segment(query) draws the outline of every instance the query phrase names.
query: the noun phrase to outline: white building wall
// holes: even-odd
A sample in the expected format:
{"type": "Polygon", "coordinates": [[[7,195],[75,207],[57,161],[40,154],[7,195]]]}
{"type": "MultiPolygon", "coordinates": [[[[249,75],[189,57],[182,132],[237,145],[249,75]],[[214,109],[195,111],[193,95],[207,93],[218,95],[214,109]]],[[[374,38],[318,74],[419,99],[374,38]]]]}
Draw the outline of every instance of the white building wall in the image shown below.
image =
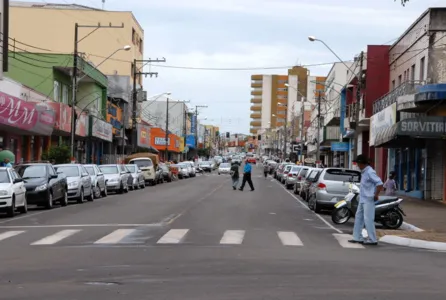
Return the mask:
{"type": "Polygon", "coordinates": [[[272,83],[272,76],[270,75],[264,75],[262,81],[262,95],[261,122],[261,128],[270,128],[271,126],[270,121],[271,123],[271,105],[272,83]]]}
{"type": "Polygon", "coordinates": [[[316,85],[317,77],[315,76],[308,76],[307,89],[307,94],[306,98],[307,102],[309,102],[313,104],[316,103],[316,97],[315,93],[316,89],[316,85]]]}
{"type": "Polygon", "coordinates": [[[288,104],[287,115],[287,119],[289,123],[292,119],[293,115],[297,115],[301,110],[301,102],[296,100],[300,100],[300,98],[298,92],[298,76],[296,75],[289,75],[288,78],[288,85],[289,83],[288,91],[287,106],[288,104]]]}

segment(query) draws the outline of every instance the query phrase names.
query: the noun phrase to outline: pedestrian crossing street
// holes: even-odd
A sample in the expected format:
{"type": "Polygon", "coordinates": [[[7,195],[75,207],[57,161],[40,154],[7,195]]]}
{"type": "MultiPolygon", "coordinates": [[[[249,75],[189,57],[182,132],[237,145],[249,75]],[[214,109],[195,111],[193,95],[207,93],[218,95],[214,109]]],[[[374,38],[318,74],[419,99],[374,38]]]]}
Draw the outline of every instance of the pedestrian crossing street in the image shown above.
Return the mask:
{"type": "MultiPolygon", "coordinates": [[[[152,229],[137,227],[139,228],[123,228],[119,229],[101,228],[82,228],[70,229],[52,228],[38,229],[34,228],[19,230],[0,230],[0,249],[5,245],[41,247],[46,246],[119,246],[125,245],[160,246],[166,245],[175,246],[183,245],[212,246],[250,246],[250,242],[256,241],[256,247],[299,247],[312,246],[313,239],[310,235],[301,237],[294,231],[265,231],[225,230],[219,235],[194,231],[189,229],[168,229],[164,228],[152,229]]],[[[327,234],[323,236],[332,246],[345,248],[364,249],[363,245],[347,243],[352,235],[344,234],[327,234]]]]}

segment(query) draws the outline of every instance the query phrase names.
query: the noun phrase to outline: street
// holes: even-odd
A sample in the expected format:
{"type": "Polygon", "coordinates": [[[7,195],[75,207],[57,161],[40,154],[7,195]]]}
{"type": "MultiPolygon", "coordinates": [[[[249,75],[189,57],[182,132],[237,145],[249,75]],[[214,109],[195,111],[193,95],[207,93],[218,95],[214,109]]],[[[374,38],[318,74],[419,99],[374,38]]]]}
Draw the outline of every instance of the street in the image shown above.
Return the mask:
{"type": "Polygon", "coordinates": [[[446,288],[443,283],[446,264],[445,253],[398,247],[381,243],[376,247],[349,244],[345,228],[338,229],[309,210],[272,178],[264,179],[260,167],[254,167],[253,180],[256,189],[253,193],[247,188],[242,192],[232,190],[229,176],[208,174],[131,192],[123,195],[114,195],[88,203],[49,210],[32,210],[26,215],[19,215],[14,219],[0,218],[0,299],[65,299],[110,299],[192,299],[196,300],[221,299],[418,299],[444,299],[446,288]]]}

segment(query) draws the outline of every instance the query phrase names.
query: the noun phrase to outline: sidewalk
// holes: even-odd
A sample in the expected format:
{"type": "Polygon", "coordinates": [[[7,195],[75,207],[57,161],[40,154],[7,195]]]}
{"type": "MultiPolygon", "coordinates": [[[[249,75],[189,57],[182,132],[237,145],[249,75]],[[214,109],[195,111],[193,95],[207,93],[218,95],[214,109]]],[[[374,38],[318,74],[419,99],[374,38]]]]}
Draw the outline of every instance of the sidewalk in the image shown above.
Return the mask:
{"type": "Polygon", "coordinates": [[[402,209],[406,213],[405,222],[415,226],[423,230],[422,232],[418,232],[401,230],[377,230],[377,235],[381,238],[380,240],[384,242],[405,246],[437,250],[446,250],[446,203],[439,201],[423,200],[402,196],[404,200],[401,205],[402,209]]]}

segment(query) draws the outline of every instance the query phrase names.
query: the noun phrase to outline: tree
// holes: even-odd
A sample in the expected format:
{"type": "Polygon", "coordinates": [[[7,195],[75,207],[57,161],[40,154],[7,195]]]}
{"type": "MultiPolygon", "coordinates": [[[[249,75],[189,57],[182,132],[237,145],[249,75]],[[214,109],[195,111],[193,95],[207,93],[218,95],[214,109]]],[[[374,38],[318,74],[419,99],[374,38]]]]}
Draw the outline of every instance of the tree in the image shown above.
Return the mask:
{"type": "Polygon", "coordinates": [[[48,152],[42,154],[42,160],[46,160],[51,162],[55,164],[60,164],[69,163],[70,161],[70,147],[67,145],[61,145],[59,146],[51,147],[48,152]]]}
{"type": "MultiPolygon", "coordinates": [[[[405,6],[406,3],[410,1],[408,0],[401,0],[401,5],[404,6],[405,6]]],[[[394,0],[395,2],[398,0],[394,0]]]]}

